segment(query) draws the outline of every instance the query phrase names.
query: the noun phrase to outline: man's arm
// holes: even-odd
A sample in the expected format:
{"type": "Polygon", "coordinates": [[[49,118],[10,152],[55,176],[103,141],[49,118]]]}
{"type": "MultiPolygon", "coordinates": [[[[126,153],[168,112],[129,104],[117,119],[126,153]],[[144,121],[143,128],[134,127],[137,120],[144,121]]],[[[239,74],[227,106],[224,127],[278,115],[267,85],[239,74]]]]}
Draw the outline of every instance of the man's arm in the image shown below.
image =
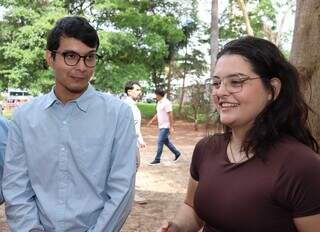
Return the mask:
{"type": "Polygon", "coordinates": [[[150,126],[153,122],[154,121],[157,119],[157,115],[156,113],[148,123],[147,126],[150,126]]]}
{"type": "Polygon", "coordinates": [[[167,112],[169,119],[170,126],[169,129],[170,134],[173,134],[174,130],[173,123],[173,115],[172,111],[168,111],[170,112],[167,112]]]}
{"type": "Polygon", "coordinates": [[[126,105],[124,104],[119,115],[119,119],[117,123],[117,127],[111,154],[111,163],[110,172],[106,182],[105,191],[109,198],[105,203],[104,208],[98,218],[96,225],[88,230],[90,232],[97,232],[108,231],[116,232],[120,230],[131,210],[133,201],[136,167],[136,159],[135,159],[137,148],[137,141],[131,109],[126,105]]]}
{"type": "Polygon", "coordinates": [[[1,188],[2,182],[3,169],[4,161],[4,157],[7,140],[8,132],[8,124],[1,116],[0,118],[0,203],[1,205],[4,201],[3,195],[2,192],[2,186],[1,188]]]}
{"type": "Polygon", "coordinates": [[[143,138],[142,135],[140,127],[138,130],[138,143],[140,148],[142,148],[146,147],[146,143],[145,143],[143,138]]]}
{"type": "Polygon", "coordinates": [[[40,222],[37,207],[35,201],[35,194],[32,188],[28,175],[28,170],[26,161],[24,145],[21,132],[15,116],[10,126],[5,158],[3,178],[3,192],[6,203],[6,213],[7,221],[12,232],[29,231],[33,229],[44,229],[40,222]]]}

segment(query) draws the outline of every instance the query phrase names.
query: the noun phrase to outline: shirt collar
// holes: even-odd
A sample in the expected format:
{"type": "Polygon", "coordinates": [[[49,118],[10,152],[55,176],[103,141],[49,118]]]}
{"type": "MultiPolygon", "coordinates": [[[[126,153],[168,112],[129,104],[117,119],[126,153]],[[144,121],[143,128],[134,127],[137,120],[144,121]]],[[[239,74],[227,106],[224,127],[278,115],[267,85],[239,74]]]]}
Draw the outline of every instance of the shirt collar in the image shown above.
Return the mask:
{"type": "Polygon", "coordinates": [[[161,98],[158,102],[160,103],[164,101],[165,100],[165,96],[161,98]]]}
{"type": "MultiPolygon", "coordinates": [[[[72,100],[74,103],[75,101],[80,110],[86,112],[89,106],[89,101],[88,101],[95,92],[95,89],[91,86],[93,85],[89,84],[87,89],[86,90],[81,96],[74,100],[72,100]]],[[[46,109],[52,106],[56,101],[60,101],[56,96],[54,92],[54,86],[48,95],[45,101],[45,106],[44,108],[46,109]]]]}
{"type": "Polygon", "coordinates": [[[54,92],[54,87],[53,87],[47,96],[45,100],[44,107],[44,109],[46,109],[50,107],[57,101],[58,101],[58,100],[54,92]]]}
{"type": "Polygon", "coordinates": [[[130,103],[135,105],[138,103],[131,98],[132,97],[127,96],[126,99],[126,101],[130,102],[130,103]]]}

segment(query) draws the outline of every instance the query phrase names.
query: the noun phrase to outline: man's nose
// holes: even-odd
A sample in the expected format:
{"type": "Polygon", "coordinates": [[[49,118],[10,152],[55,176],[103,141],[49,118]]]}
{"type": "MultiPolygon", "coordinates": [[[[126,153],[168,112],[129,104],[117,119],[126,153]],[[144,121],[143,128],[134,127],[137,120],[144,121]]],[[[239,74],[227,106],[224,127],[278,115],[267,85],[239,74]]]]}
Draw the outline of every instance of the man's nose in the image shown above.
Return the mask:
{"type": "Polygon", "coordinates": [[[85,57],[80,57],[80,59],[77,65],[77,67],[81,70],[86,70],[87,69],[87,65],[85,63],[85,57]]]}

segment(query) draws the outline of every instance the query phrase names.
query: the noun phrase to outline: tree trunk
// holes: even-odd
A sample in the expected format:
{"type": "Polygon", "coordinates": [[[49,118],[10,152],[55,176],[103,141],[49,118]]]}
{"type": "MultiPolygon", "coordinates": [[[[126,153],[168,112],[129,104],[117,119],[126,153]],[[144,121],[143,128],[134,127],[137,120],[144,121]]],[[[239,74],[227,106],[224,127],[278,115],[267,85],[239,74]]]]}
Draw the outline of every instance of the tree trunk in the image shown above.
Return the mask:
{"type": "Polygon", "coordinates": [[[166,96],[169,100],[173,100],[171,98],[171,89],[172,73],[172,62],[173,62],[175,61],[170,61],[168,68],[167,81],[167,87],[166,96]]]}
{"type": "Polygon", "coordinates": [[[320,110],[320,42],[320,0],[297,0],[296,9],[295,24],[291,55],[290,59],[300,72],[303,84],[302,89],[308,103],[315,112],[317,114],[311,113],[309,116],[309,121],[312,132],[318,142],[320,142],[320,116],[319,118],[320,110]]]}
{"type": "Polygon", "coordinates": [[[182,107],[185,93],[185,83],[186,75],[186,71],[184,71],[183,78],[183,83],[181,89],[180,98],[178,112],[179,116],[181,116],[182,107]]]}
{"type": "Polygon", "coordinates": [[[246,26],[247,34],[251,36],[254,36],[254,33],[252,28],[251,25],[248,13],[244,0],[237,0],[238,3],[241,10],[242,11],[246,26]]]}
{"type": "MultiPolygon", "coordinates": [[[[216,58],[219,50],[219,45],[218,47],[219,41],[219,28],[218,24],[219,20],[218,13],[218,0],[212,0],[211,13],[211,28],[210,47],[211,52],[210,77],[214,76],[213,75],[216,62],[216,58]]],[[[212,92],[211,86],[208,88],[206,88],[210,101],[209,99],[210,104],[209,109],[206,113],[207,114],[207,118],[206,127],[209,127],[210,119],[211,112],[215,111],[214,106],[212,103],[211,94],[211,90],[212,92]]]]}
{"type": "Polygon", "coordinates": [[[212,0],[211,19],[211,35],[210,39],[211,53],[211,60],[210,73],[212,77],[213,75],[214,69],[216,61],[216,57],[218,53],[218,46],[219,36],[218,17],[218,0],[212,0]]]}
{"type": "Polygon", "coordinates": [[[182,107],[185,93],[185,83],[187,72],[187,63],[188,47],[188,43],[186,43],[185,56],[184,60],[184,64],[183,77],[182,76],[183,82],[182,87],[181,89],[179,105],[178,112],[179,116],[181,116],[182,107]]]}

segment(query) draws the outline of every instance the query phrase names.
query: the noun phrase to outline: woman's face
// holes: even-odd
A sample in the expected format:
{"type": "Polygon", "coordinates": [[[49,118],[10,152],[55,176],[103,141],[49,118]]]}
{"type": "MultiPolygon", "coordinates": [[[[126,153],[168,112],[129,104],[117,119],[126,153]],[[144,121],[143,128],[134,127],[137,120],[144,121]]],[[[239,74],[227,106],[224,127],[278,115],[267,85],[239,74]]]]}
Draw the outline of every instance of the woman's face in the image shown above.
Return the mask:
{"type": "Polygon", "coordinates": [[[249,129],[257,116],[266,106],[272,98],[272,93],[265,88],[259,76],[253,72],[251,64],[243,57],[239,55],[224,55],[217,61],[214,73],[213,80],[214,82],[212,96],[213,94],[214,103],[220,115],[220,119],[222,123],[233,129],[249,129]]]}

